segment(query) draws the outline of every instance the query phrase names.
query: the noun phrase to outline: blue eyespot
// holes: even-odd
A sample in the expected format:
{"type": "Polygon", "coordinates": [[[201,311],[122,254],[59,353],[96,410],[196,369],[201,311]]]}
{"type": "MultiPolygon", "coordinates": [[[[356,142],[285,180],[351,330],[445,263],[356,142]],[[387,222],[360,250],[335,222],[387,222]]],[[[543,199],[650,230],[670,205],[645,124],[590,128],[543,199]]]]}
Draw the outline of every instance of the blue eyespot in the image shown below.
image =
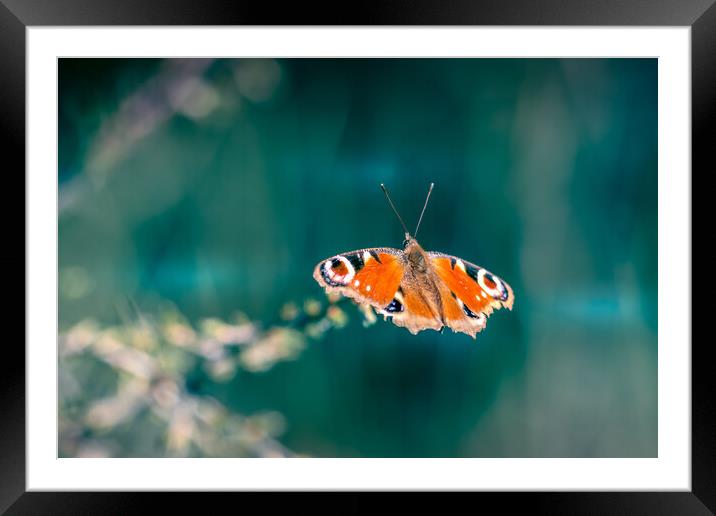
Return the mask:
{"type": "Polygon", "coordinates": [[[385,311],[389,313],[402,312],[404,308],[403,307],[403,306],[398,300],[394,298],[391,302],[385,309],[385,311]]]}

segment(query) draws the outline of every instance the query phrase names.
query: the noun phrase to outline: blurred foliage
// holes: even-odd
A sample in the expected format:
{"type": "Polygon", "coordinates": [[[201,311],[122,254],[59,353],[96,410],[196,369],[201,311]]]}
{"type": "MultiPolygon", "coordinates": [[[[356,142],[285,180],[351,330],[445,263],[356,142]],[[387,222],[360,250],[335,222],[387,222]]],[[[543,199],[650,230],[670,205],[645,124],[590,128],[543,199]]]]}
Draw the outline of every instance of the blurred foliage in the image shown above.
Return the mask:
{"type": "Polygon", "coordinates": [[[62,456],[236,456],[299,455],[345,457],[622,457],[657,456],[657,59],[59,59],[59,214],[60,448],[62,456]],[[496,312],[476,342],[462,335],[423,332],[416,336],[383,321],[365,329],[366,318],[353,307],[326,303],[311,274],[316,262],[340,252],[367,247],[399,246],[403,235],[377,186],[386,183],[406,222],[413,226],[430,181],[437,183],[420,231],[422,247],[456,255],[490,269],[511,284],[516,296],[514,312],[496,312]]]}
{"type": "Polygon", "coordinates": [[[308,299],[302,308],[291,302],[281,310],[281,323],[265,329],[242,314],[237,314],[231,323],[213,318],[200,321],[199,328],[194,328],[172,307],[166,307],[155,317],[138,313],[136,321],[104,328],[90,320],[82,321],[60,335],[59,346],[60,395],[59,402],[60,456],[95,457],[145,455],[229,457],[286,457],[296,455],[275,440],[284,428],[283,416],[274,411],[245,416],[230,410],[214,398],[198,391],[200,381],[226,382],[234,378],[240,369],[250,373],[266,371],[279,361],[294,360],[311,340],[320,339],[328,330],[345,327],[347,316],[333,295],[330,304],[308,299]]]}

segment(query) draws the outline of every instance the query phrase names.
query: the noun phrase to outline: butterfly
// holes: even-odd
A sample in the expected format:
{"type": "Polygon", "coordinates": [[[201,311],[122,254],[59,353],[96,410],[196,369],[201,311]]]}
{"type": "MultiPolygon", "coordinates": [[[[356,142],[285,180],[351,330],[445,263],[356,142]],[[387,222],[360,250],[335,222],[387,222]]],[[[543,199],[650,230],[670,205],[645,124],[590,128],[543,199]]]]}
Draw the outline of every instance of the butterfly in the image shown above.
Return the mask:
{"type": "MultiPolygon", "coordinates": [[[[514,302],[514,293],[507,283],[484,268],[456,257],[438,252],[426,252],[408,231],[392,201],[385,186],[381,184],[387,200],[405,230],[403,249],[387,248],[369,248],[339,254],[317,263],[312,277],[329,293],[336,292],[359,303],[372,306],[377,313],[391,319],[393,323],[408,330],[413,334],[429,329],[442,332],[447,327],[474,337],[486,327],[487,319],[494,310],[505,307],[511,310],[514,302]]],[[[432,182],[415,231],[416,236],[434,185],[432,182]]]]}

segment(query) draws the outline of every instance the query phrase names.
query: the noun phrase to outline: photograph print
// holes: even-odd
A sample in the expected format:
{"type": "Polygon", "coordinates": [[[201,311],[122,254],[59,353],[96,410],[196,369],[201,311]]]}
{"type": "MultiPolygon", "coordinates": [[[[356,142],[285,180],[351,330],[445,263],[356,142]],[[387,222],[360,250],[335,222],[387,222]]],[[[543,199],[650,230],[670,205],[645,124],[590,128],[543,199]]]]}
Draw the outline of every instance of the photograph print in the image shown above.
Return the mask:
{"type": "Polygon", "coordinates": [[[60,457],[268,457],[409,458],[524,457],[624,458],[657,457],[657,59],[645,58],[301,58],[181,59],[59,58],[58,63],[58,307],[58,444],[60,457]]]}

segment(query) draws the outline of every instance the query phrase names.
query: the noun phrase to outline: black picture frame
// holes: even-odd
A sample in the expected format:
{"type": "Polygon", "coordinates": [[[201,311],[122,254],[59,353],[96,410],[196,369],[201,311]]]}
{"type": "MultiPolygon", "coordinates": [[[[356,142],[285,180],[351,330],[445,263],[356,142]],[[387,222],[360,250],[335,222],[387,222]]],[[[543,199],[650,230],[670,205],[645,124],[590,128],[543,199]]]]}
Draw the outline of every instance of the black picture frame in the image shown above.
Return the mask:
{"type": "MultiPolygon", "coordinates": [[[[16,191],[25,191],[25,29],[30,26],[93,25],[521,25],[690,26],[692,41],[692,168],[703,175],[714,169],[709,155],[716,138],[716,5],[713,0],[585,0],[499,1],[479,2],[467,0],[449,1],[403,0],[362,5],[289,3],[176,0],[92,0],[0,0],[0,104],[4,177],[21,183],[16,191]]],[[[692,338],[692,492],[528,493],[473,493],[482,499],[468,503],[498,502],[504,509],[516,506],[539,513],[560,514],[710,514],[716,512],[716,399],[712,394],[716,389],[709,353],[711,342],[692,338]]],[[[9,514],[70,514],[104,512],[121,513],[152,510],[146,494],[25,492],[25,353],[19,339],[7,339],[4,346],[6,365],[0,379],[0,415],[0,511],[9,514]]],[[[12,223],[18,213],[11,203],[2,203],[6,212],[6,231],[23,232],[23,253],[8,245],[4,254],[5,271],[25,269],[25,228],[12,223]]],[[[366,501],[370,506],[376,495],[351,494],[340,503],[341,512],[356,512],[366,501]]],[[[163,509],[173,506],[189,510],[186,495],[166,494],[157,499],[163,509]]],[[[248,494],[223,494],[223,498],[241,496],[244,504],[248,494]]]]}

